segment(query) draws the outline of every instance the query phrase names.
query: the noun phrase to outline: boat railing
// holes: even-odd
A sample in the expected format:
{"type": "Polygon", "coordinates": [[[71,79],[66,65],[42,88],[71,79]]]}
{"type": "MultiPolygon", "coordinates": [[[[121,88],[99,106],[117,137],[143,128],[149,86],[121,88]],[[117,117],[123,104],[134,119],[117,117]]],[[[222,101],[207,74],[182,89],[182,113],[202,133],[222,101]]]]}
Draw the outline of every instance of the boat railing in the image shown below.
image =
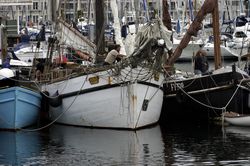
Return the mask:
{"type": "MultiPolygon", "coordinates": [[[[52,82],[57,82],[63,80],[64,80],[73,76],[74,75],[73,70],[74,69],[54,69],[49,72],[41,74],[41,76],[40,80],[35,80],[41,83],[52,82]]],[[[35,77],[35,76],[36,75],[32,76],[35,77]]]]}
{"type": "Polygon", "coordinates": [[[64,68],[54,68],[49,71],[49,72],[41,74],[41,79],[37,81],[45,83],[48,82],[53,83],[51,82],[56,82],[69,79],[69,78],[76,77],[76,76],[90,74],[98,71],[102,71],[106,69],[105,67],[92,67],[78,66],[74,66],[70,65],[64,68]]]}

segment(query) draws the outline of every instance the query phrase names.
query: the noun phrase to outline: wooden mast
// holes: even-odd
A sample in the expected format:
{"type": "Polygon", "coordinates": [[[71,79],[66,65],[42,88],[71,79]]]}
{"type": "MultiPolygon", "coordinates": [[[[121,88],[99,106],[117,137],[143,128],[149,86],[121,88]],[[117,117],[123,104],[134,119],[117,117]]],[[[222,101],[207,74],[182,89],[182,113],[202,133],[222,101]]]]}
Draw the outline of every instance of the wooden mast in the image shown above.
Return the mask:
{"type": "Polygon", "coordinates": [[[95,41],[97,48],[96,52],[97,54],[96,58],[98,58],[98,55],[103,54],[105,51],[105,46],[104,31],[105,27],[104,22],[104,0],[97,0],[99,1],[95,1],[96,21],[95,20],[96,24],[96,36],[95,41]]]}
{"type": "Polygon", "coordinates": [[[220,40],[219,23],[219,19],[218,4],[218,0],[213,0],[216,1],[214,9],[212,14],[213,20],[213,27],[214,43],[214,57],[215,65],[215,69],[221,68],[221,57],[220,44],[220,40]]]}

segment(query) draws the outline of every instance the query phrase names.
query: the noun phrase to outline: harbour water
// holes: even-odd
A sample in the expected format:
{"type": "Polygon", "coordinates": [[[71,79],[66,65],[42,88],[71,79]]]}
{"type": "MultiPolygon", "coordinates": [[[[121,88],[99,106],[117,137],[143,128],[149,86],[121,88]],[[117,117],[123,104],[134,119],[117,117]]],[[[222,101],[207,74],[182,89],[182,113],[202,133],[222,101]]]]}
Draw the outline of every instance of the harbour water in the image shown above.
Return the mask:
{"type": "Polygon", "coordinates": [[[1,149],[0,154],[0,165],[75,165],[130,165],[153,165],[157,166],[162,165],[250,165],[250,128],[234,127],[230,126],[222,127],[219,125],[207,125],[203,126],[199,125],[182,124],[178,123],[170,124],[165,123],[136,131],[101,129],[93,129],[59,125],[53,125],[45,130],[33,132],[28,132],[20,131],[16,132],[0,131],[0,138],[1,149]]]}

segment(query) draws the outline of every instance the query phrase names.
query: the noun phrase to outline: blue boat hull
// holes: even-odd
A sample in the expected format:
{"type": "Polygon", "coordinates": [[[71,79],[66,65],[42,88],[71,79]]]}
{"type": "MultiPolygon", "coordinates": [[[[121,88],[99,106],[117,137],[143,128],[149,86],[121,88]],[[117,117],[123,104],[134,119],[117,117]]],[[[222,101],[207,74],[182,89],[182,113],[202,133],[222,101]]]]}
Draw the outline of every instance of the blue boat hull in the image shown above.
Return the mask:
{"type": "Polygon", "coordinates": [[[10,87],[2,89],[0,89],[0,128],[3,129],[12,129],[16,130],[25,127],[29,126],[36,123],[38,119],[41,106],[41,102],[42,98],[40,93],[29,90],[22,87],[14,86],[16,87],[10,87]]]}

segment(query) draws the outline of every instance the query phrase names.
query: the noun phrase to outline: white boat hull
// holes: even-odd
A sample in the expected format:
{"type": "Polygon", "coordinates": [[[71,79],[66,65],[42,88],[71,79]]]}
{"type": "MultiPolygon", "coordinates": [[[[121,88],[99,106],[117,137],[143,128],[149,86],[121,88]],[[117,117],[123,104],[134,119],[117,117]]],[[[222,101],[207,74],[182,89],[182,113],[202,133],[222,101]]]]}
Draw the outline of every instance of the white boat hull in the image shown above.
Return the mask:
{"type": "Polygon", "coordinates": [[[153,77],[152,79],[146,82],[129,82],[127,81],[122,83],[116,82],[117,78],[104,76],[99,75],[99,80],[97,84],[91,84],[88,78],[94,78],[99,74],[104,74],[100,72],[95,75],[82,76],[70,79],[63,82],[54,83],[46,86],[44,90],[48,91],[50,95],[53,95],[57,90],[61,97],[61,104],[52,106],[50,104],[50,117],[52,121],[69,125],[94,127],[109,128],[118,128],[135,129],[150,125],[158,122],[161,111],[163,99],[163,92],[161,86],[163,82],[163,76],[156,82],[153,77]]]}
{"type": "Polygon", "coordinates": [[[233,117],[224,117],[225,121],[232,125],[241,126],[250,126],[250,116],[235,116],[233,117]]]}
{"type": "MultiPolygon", "coordinates": [[[[220,48],[221,52],[221,56],[225,59],[236,59],[240,56],[238,55],[243,55],[247,53],[247,49],[243,48],[244,49],[237,48],[239,49],[235,48],[230,48],[223,45],[221,45],[220,48]]],[[[213,59],[214,57],[214,44],[212,43],[207,43],[202,49],[207,52],[207,57],[213,59]]]]}
{"type": "MultiPolygon", "coordinates": [[[[182,50],[182,54],[181,55],[178,59],[180,61],[190,60],[195,56],[197,51],[201,49],[204,44],[201,40],[196,40],[198,41],[190,41],[188,45],[182,50]]],[[[173,48],[174,49],[176,49],[180,43],[180,40],[175,39],[174,41],[173,48]]]]}
{"type": "Polygon", "coordinates": [[[30,66],[34,65],[33,64],[34,58],[39,59],[44,59],[48,56],[47,55],[48,50],[46,42],[41,42],[40,45],[41,45],[40,48],[38,48],[36,47],[36,43],[31,43],[28,45],[24,45],[26,46],[22,47],[14,52],[17,57],[22,61],[26,63],[30,66]]]}

